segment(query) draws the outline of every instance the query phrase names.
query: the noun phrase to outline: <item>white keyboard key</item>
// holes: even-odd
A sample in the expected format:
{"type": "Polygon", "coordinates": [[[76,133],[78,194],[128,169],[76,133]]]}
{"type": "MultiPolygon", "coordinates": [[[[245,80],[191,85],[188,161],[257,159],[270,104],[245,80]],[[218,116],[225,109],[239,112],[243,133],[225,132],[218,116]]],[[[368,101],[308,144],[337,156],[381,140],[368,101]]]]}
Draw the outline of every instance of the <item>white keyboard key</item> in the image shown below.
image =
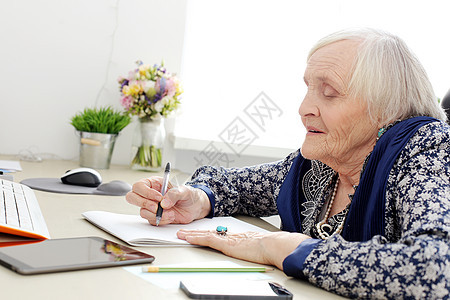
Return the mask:
{"type": "Polygon", "coordinates": [[[23,194],[24,192],[21,184],[15,183],[13,181],[12,185],[13,191],[16,194],[23,194]]]}
{"type": "Polygon", "coordinates": [[[13,192],[9,190],[4,190],[5,200],[6,221],[7,225],[19,227],[19,223],[17,209],[13,192]]]}
{"type": "Polygon", "coordinates": [[[5,204],[5,200],[3,191],[0,191],[0,224],[2,224],[6,223],[5,204]]]}
{"type": "Polygon", "coordinates": [[[8,190],[12,191],[13,187],[12,184],[12,182],[4,180],[2,182],[2,189],[4,190],[8,190]]]}
{"type": "Polygon", "coordinates": [[[18,214],[19,224],[20,222],[20,227],[24,229],[31,230],[33,229],[32,223],[25,198],[23,194],[19,194],[15,193],[16,202],[18,214]]]}

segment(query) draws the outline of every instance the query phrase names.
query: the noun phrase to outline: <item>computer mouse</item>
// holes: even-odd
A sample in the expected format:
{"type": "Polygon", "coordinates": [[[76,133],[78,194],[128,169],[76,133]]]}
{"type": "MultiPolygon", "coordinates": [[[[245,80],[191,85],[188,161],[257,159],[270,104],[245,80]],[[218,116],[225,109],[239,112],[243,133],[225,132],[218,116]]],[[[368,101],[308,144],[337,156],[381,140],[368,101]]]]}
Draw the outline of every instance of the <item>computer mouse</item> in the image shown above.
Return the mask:
{"type": "Polygon", "coordinates": [[[89,187],[98,187],[102,183],[102,179],[100,174],[96,170],[89,168],[77,168],[72,170],[68,170],[61,178],[61,181],[65,184],[75,185],[89,187]]]}
{"type": "Polygon", "coordinates": [[[118,180],[113,180],[112,182],[106,183],[100,185],[95,192],[99,191],[98,192],[98,194],[102,194],[104,193],[110,195],[117,195],[119,196],[126,195],[132,188],[130,184],[126,182],[118,180]]]}

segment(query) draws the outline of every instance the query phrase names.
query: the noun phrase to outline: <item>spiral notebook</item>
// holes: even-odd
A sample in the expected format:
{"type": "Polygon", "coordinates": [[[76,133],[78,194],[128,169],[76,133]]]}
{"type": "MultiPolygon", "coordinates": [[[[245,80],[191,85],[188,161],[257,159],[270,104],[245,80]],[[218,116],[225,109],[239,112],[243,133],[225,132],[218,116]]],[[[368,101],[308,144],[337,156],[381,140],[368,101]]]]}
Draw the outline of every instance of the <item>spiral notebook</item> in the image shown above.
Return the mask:
{"type": "Polygon", "coordinates": [[[177,231],[181,229],[215,230],[217,226],[226,226],[229,232],[238,233],[250,231],[263,233],[268,231],[264,229],[232,217],[215,217],[211,219],[207,218],[195,221],[188,224],[170,224],[157,227],[149,224],[147,221],[138,215],[134,215],[120,214],[103,211],[89,211],[82,214],[85,219],[94,225],[132,246],[191,246],[186,241],[178,239],[176,235],[177,231]]]}

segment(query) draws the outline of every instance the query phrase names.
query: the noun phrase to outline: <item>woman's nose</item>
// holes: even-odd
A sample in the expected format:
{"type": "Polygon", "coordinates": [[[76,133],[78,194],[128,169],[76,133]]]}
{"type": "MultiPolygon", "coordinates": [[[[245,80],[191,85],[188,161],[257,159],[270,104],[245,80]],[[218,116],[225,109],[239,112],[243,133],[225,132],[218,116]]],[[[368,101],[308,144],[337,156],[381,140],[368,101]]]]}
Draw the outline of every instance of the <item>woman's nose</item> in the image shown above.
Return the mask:
{"type": "Polygon", "coordinates": [[[315,104],[313,92],[309,90],[306,94],[299,108],[299,114],[301,117],[312,116],[319,116],[319,110],[316,104],[315,104]]]}

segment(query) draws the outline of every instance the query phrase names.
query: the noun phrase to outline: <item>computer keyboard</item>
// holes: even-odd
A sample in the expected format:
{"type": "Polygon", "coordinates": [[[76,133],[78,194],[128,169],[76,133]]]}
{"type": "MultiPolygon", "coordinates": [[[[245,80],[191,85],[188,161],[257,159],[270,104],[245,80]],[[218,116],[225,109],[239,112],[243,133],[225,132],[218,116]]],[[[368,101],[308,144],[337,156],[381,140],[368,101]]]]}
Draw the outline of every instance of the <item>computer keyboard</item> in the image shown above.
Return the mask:
{"type": "Polygon", "coordinates": [[[2,179],[0,179],[0,232],[10,234],[33,238],[40,239],[48,239],[50,237],[46,223],[39,206],[37,199],[33,190],[22,184],[2,179]]]}

